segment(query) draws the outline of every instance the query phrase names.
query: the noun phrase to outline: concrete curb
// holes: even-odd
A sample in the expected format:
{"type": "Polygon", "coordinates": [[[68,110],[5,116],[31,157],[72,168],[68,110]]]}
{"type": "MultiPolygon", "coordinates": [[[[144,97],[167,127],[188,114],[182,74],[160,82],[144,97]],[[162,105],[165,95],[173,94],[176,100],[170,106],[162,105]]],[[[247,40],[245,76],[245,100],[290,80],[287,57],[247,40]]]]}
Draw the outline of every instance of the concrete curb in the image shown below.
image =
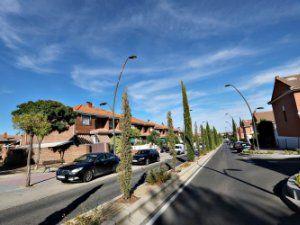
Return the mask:
{"type": "MultiPolygon", "coordinates": [[[[219,149],[222,145],[217,148],[199,159],[189,167],[181,171],[177,176],[160,186],[151,186],[151,190],[142,198],[136,202],[132,204],[128,204],[116,215],[112,218],[110,218],[101,224],[110,225],[120,224],[125,225],[137,225],[144,224],[146,220],[148,220],[149,216],[158,211],[162,205],[164,205],[165,201],[172,196],[174,192],[182,186],[201,166],[205,162],[211,158],[219,149]]],[[[112,204],[123,195],[120,195],[110,201],[103,204],[97,207],[96,209],[100,209],[106,206],[112,204]]],[[[93,209],[85,213],[81,215],[88,216],[92,214],[95,209],[93,209]]],[[[73,219],[67,222],[74,222],[77,220],[73,219]]],[[[146,186],[144,184],[140,186],[146,186]]]]}
{"type": "Polygon", "coordinates": [[[300,159],[300,155],[290,155],[274,154],[256,154],[250,155],[252,154],[247,154],[239,153],[243,156],[247,157],[249,159],[266,160],[278,160],[295,159],[300,159]]]}
{"type": "Polygon", "coordinates": [[[300,189],[295,183],[295,174],[288,179],[283,188],[283,196],[285,200],[296,208],[300,213],[300,189]]]}

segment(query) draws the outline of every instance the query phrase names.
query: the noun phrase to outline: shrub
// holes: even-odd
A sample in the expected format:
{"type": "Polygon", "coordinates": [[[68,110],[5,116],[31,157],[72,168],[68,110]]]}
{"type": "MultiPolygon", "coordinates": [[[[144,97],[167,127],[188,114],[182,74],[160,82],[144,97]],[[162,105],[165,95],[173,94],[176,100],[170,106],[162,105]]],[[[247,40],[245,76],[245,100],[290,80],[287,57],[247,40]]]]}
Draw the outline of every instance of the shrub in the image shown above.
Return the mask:
{"type": "Polygon", "coordinates": [[[156,168],[152,169],[147,173],[146,180],[147,183],[152,185],[155,184],[160,184],[164,183],[168,180],[171,179],[171,173],[167,171],[167,169],[163,167],[158,167],[160,168],[156,168]]]}

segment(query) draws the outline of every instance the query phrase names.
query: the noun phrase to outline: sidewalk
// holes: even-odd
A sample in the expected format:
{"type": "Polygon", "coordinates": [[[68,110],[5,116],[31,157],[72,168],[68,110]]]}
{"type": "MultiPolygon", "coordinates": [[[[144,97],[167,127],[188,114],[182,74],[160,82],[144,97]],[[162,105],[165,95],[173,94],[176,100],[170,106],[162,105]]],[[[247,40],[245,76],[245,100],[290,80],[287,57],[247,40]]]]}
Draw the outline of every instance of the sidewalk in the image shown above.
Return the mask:
{"type": "MultiPolygon", "coordinates": [[[[0,175],[0,196],[1,202],[5,202],[5,204],[0,204],[0,210],[6,209],[12,207],[38,200],[52,195],[66,191],[88,185],[109,180],[117,176],[116,173],[100,177],[88,183],[77,183],[65,184],[60,182],[55,179],[55,172],[43,173],[36,173],[34,172],[31,177],[33,186],[29,187],[28,188],[24,187],[26,177],[24,173],[5,175],[0,175]]],[[[158,164],[171,158],[170,154],[165,153],[161,153],[161,161],[150,165],[158,164]]],[[[141,170],[145,169],[145,166],[133,166],[133,171],[141,170]]]]}

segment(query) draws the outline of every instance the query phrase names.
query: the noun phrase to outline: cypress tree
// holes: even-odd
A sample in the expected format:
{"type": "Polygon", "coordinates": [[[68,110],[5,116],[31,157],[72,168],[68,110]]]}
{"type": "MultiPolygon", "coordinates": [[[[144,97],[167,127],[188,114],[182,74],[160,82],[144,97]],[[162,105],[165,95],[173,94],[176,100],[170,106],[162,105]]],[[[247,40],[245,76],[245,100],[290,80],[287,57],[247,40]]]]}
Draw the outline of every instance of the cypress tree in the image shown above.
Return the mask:
{"type": "Polygon", "coordinates": [[[200,151],[200,138],[198,132],[198,126],[196,121],[194,124],[194,142],[196,143],[196,147],[198,151],[199,153],[200,151]]]}
{"type": "Polygon", "coordinates": [[[232,121],[232,130],[233,134],[232,135],[234,143],[236,140],[237,142],[237,129],[236,124],[233,118],[232,121]]]}
{"type": "Polygon", "coordinates": [[[125,90],[122,97],[122,105],[123,117],[121,120],[121,130],[122,128],[120,155],[120,162],[118,168],[120,187],[124,199],[129,199],[131,196],[131,189],[132,167],[132,162],[131,145],[130,141],[131,131],[131,111],[129,103],[127,91],[125,90]]]}
{"type": "Polygon", "coordinates": [[[193,161],[195,156],[194,157],[193,140],[192,123],[190,114],[190,110],[185,86],[181,80],[182,96],[183,103],[184,119],[184,137],[187,151],[187,155],[188,161],[193,161]]]}
{"type": "Polygon", "coordinates": [[[207,143],[206,138],[205,130],[202,124],[200,127],[201,136],[201,140],[203,148],[204,151],[206,148],[207,143]]]}
{"type": "Polygon", "coordinates": [[[213,135],[214,143],[214,147],[217,147],[219,144],[218,138],[218,134],[216,129],[217,128],[213,127],[213,135]]]}
{"type": "Polygon", "coordinates": [[[207,121],[206,126],[206,131],[207,139],[208,143],[207,143],[208,145],[207,149],[210,150],[214,149],[213,148],[213,139],[211,130],[209,125],[207,121]]]}
{"type": "Polygon", "coordinates": [[[176,155],[175,147],[176,139],[174,131],[173,121],[171,112],[169,111],[167,114],[167,119],[168,135],[168,147],[169,147],[172,158],[172,160],[175,168],[176,161],[176,159],[177,153],[176,155]]]}

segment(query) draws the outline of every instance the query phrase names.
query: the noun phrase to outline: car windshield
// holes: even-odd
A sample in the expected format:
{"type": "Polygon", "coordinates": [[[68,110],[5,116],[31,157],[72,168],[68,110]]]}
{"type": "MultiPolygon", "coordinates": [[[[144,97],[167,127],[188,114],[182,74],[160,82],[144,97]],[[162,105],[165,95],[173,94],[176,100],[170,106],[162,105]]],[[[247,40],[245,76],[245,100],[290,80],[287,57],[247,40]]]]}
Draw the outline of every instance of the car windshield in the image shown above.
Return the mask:
{"type": "Polygon", "coordinates": [[[84,155],[74,160],[74,162],[94,162],[97,157],[97,155],[91,154],[86,154],[88,155],[84,155]]]}
{"type": "Polygon", "coordinates": [[[138,152],[134,155],[139,155],[146,154],[150,151],[148,150],[141,150],[137,151],[138,152]]]}

